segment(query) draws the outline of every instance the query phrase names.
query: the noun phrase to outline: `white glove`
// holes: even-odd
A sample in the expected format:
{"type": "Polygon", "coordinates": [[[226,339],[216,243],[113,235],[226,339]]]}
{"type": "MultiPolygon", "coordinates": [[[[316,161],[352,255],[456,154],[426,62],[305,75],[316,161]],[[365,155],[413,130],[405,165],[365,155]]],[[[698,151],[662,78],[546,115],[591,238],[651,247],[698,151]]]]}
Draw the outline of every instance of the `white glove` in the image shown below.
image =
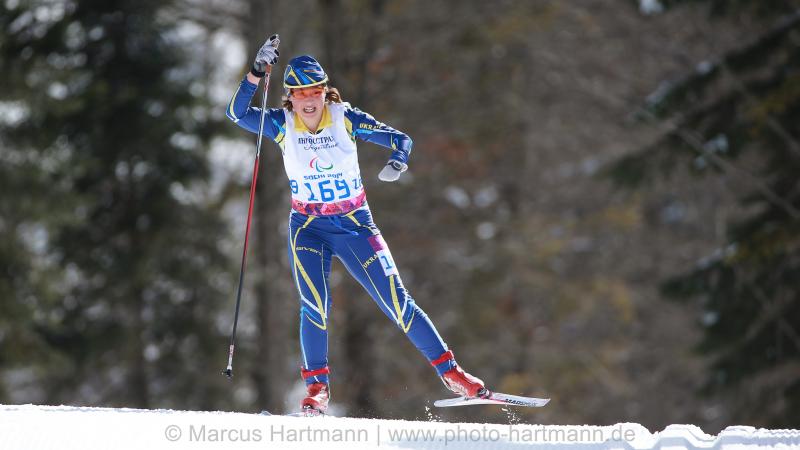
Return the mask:
{"type": "Polygon", "coordinates": [[[277,62],[279,54],[278,48],[280,41],[278,34],[275,34],[270,36],[258,51],[252,66],[251,73],[259,78],[264,76],[267,66],[273,65],[277,62]]]}
{"type": "Polygon", "coordinates": [[[387,164],[381,171],[378,176],[381,181],[390,182],[396,181],[400,177],[401,173],[407,170],[408,166],[402,162],[394,160],[390,160],[387,164]]]}

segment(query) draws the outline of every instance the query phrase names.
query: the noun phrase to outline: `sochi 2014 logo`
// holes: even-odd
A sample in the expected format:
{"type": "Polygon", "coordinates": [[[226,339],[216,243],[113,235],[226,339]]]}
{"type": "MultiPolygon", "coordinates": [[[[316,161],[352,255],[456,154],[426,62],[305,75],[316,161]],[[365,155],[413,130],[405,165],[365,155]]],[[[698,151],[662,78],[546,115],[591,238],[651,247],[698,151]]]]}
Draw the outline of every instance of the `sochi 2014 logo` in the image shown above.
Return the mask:
{"type": "Polygon", "coordinates": [[[333,163],[328,163],[331,165],[327,166],[324,166],[324,163],[320,164],[320,158],[318,157],[314,157],[310,162],[309,167],[312,168],[316,169],[317,172],[321,173],[325,171],[331,170],[334,166],[333,163]]]}

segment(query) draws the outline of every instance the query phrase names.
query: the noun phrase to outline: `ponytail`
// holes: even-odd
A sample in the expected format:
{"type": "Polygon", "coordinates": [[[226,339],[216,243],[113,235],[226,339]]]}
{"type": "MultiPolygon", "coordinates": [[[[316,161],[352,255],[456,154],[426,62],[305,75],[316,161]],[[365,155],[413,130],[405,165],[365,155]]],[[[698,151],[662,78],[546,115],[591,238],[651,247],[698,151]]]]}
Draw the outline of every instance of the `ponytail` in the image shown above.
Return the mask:
{"type": "Polygon", "coordinates": [[[333,87],[329,87],[325,99],[326,103],[342,103],[342,100],[341,95],[337,88],[333,87]]]}

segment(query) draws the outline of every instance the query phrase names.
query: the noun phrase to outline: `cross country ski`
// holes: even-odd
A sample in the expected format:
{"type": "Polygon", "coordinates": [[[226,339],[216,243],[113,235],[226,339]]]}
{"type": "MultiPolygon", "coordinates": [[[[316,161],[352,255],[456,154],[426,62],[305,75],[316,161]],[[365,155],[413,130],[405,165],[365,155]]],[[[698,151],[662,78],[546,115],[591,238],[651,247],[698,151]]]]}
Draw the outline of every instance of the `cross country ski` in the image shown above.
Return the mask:
{"type": "Polygon", "coordinates": [[[511,405],[529,407],[543,407],[551,400],[548,398],[539,398],[518,396],[507,394],[494,392],[490,392],[488,396],[480,397],[466,397],[462,396],[448,399],[442,399],[434,402],[434,406],[441,407],[447,407],[471,405],[484,404],[511,405]]]}

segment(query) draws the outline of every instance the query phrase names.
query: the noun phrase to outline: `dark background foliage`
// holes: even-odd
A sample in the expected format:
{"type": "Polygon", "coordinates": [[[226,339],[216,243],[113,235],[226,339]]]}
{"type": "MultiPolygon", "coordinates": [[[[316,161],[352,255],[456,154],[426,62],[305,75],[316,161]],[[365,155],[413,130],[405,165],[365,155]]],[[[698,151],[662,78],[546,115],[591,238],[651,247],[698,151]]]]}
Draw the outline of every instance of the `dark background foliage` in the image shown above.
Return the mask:
{"type": "MultiPolygon", "coordinates": [[[[464,366],[500,391],[553,397],[549,407],[536,411],[487,409],[432,410],[430,400],[447,395],[430,367],[340,266],[334,265],[331,344],[334,402],[340,414],[394,418],[608,424],[630,421],[658,430],[670,423],[696,423],[710,433],[733,424],[796,428],[800,410],[800,181],[800,11],[793,1],[495,1],[425,2],[414,0],[192,0],[130,1],[6,0],[0,7],[0,325],[0,402],[254,411],[293,409],[299,400],[297,302],[285,254],[288,191],[277,147],[265,141],[233,382],[218,374],[225,367],[255,138],[224,119],[224,108],[262,39],[277,31],[283,37],[278,74],[290,56],[310,52],[320,60],[347,101],[411,135],[415,142],[409,170],[398,184],[379,183],[376,176],[389,154],[369,144],[360,144],[362,170],[373,213],[415,298],[429,314],[464,366]]],[[[270,87],[270,105],[277,105],[282,91],[277,77],[270,87]]]]}

